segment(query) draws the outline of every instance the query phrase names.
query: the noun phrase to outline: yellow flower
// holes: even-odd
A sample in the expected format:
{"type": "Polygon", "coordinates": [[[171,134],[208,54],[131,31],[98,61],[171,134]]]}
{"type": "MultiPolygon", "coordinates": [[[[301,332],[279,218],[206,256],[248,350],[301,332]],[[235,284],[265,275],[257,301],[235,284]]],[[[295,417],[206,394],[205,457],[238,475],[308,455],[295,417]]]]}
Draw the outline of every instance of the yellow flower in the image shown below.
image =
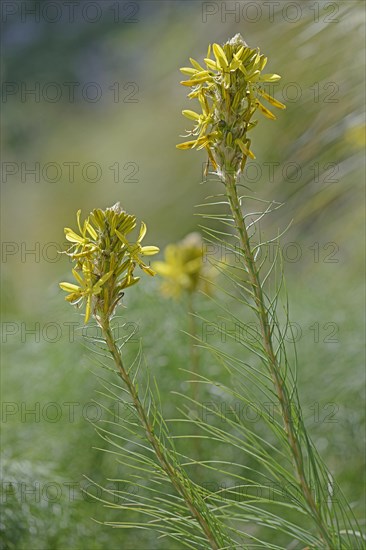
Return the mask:
{"type": "Polygon", "coordinates": [[[208,292],[209,285],[205,279],[211,278],[212,274],[204,260],[204,253],[202,237],[199,233],[190,233],[181,241],[176,244],[171,244],[166,247],[164,253],[165,261],[155,261],[152,266],[158,274],[162,276],[165,280],[162,286],[162,292],[167,295],[177,298],[185,291],[193,292],[201,288],[208,292]]]}
{"type": "Polygon", "coordinates": [[[159,248],[155,246],[141,246],[141,242],[145,236],[147,228],[145,223],[141,222],[140,232],[136,243],[130,244],[123,234],[116,230],[116,233],[118,237],[124,245],[133,265],[134,264],[137,263],[143,271],[151,275],[155,275],[155,272],[141,260],[140,256],[149,255],[154,255],[159,252],[159,248]]]}
{"type": "Polygon", "coordinates": [[[188,134],[192,139],[176,146],[180,149],[206,148],[211,163],[218,174],[227,168],[222,161],[229,156],[232,160],[230,168],[238,173],[242,170],[248,157],[256,158],[250,148],[250,141],[246,135],[257,123],[251,119],[258,110],[267,118],[274,120],[276,116],[259,100],[263,98],[276,108],[285,109],[284,105],[266,92],[263,88],[263,83],[273,83],[281,78],[278,74],[262,73],[268,58],[261,54],[258,48],[253,49],[248,46],[238,33],[222,46],[218,44],[209,47],[207,56],[204,60],[207,68],[205,69],[194,60],[190,59],[192,67],[185,67],[181,70],[189,79],[181,83],[192,88],[189,98],[198,98],[202,113],[191,110],[183,110],[183,115],[195,122],[194,128],[188,134]],[[214,59],[210,58],[212,49],[214,59]]]}
{"type": "Polygon", "coordinates": [[[141,256],[156,254],[160,250],[154,246],[142,246],[141,242],[146,233],[146,226],[142,221],[139,235],[137,241],[130,243],[126,237],[136,226],[136,218],[126,213],[118,203],[106,210],[94,209],[82,224],[80,220],[81,211],[77,211],[77,221],[80,234],[69,228],[65,229],[66,239],[73,244],[67,253],[75,263],[72,273],[78,284],[66,282],[60,283],[60,288],[68,293],[65,299],[72,304],[79,306],[85,303],[85,324],[92,314],[100,324],[106,318],[110,318],[123,297],[125,289],[137,283],[140,279],[134,276],[134,270],[137,263],[147,274],[154,275],[154,271],[142,261],[141,256]]]}
{"type": "Polygon", "coordinates": [[[107,273],[97,280],[97,282],[93,285],[93,280],[92,265],[88,262],[84,262],[82,269],[82,276],[74,269],[72,269],[72,273],[80,286],[65,282],[59,284],[60,288],[70,293],[65,299],[73,304],[78,304],[85,299],[86,303],[86,309],[84,322],[87,323],[90,317],[92,305],[92,298],[100,293],[105,282],[110,278],[113,273],[113,270],[107,273]]]}
{"type": "Polygon", "coordinates": [[[81,214],[81,210],[77,210],[77,221],[79,229],[81,235],[79,235],[69,228],[64,229],[66,239],[73,244],[69,252],[73,250],[72,255],[78,254],[79,248],[81,251],[79,255],[84,255],[95,248],[95,244],[90,238],[90,237],[94,240],[98,237],[96,232],[89,222],[89,217],[84,221],[83,228],[81,225],[80,218],[81,214]]]}

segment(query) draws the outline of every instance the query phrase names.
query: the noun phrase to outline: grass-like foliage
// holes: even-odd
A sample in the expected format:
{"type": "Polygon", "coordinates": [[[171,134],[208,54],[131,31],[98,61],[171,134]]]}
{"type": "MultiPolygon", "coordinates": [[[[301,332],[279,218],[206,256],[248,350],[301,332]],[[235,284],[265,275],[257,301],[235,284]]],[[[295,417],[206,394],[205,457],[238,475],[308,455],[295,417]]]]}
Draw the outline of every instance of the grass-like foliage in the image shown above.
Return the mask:
{"type": "Polygon", "coordinates": [[[191,66],[181,69],[189,77],[182,84],[192,89],[188,97],[199,102],[200,112],[185,109],[182,114],[195,123],[188,140],[179,145],[180,149],[204,149],[208,155],[207,175],[212,174],[223,183],[223,192],[205,202],[203,215],[212,225],[204,226],[206,245],[195,234],[167,250],[165,262],[157,262],[151,267],[144,262],[143,256],[158,253],[158,247],[140,245],[147,229],[143,222],[137,240],[130,239],[137,220],[116,205],[110,209],[93,211],[82,225],[78,212],[79,234],[66,228],[66,237],[73,244],[67,253],[75,263],[73,271],[77,284],[60,283],[71,303],[86,305],[85,323],[93,316],[100,330],[100,337],[91,339],[91,348],[106,371],[100,378],[101,405],[110,413],[109,419],[95,427],[107,445],[104,450],[114,455],[123,468],[123,478],[108,481],[132,484],[137,488],[135,493],[105,487],[101,502],[117,511],[113,527],[155,530],[162,537],[169,537],[179,548],[204,549],[265,548],[282,549],[362,549],[365,541],[356,519],[339,486],[319,455],[307,432],[298,394],[296,350],[287,346],[291,329],[281,255],[279,244],[280,234],[270,239],[263,237],[260,224],[262,219],[281,206],[278,202],[258,200],[250,196],[242,176],[248,157],[254,158],[249,133],[257,124],[254,115],[274,120],[275,116],[263,102],[281,109],[286,107],[270,95],[265,85],[280,79],[280,75],[263,72],[268,59],[237,35],[222,46],[215,44],[209,49],[203,66],[191,58],[191,66]],[[133,358],[125,347],[133,335],[119,337],[121,324],[115,313],[129,287],[140,282],[135,273],[139,267],[149,276],[159,272],[165,279],[166,294],[186,296],[191,322],[192,361],[186,370],[194,391],[185,393],[176,388],[176,416],[168,420],[164,413],[164,400],[159,391],[159,380],[150,374],[141,343],[133,358]],[[194,298],[200,289],[216,305],[217,316],[214,320],[196,309],[194,298]],[[220,322],[221,341],[214,344],[196,333],[197,323],[212,324],[220,322]],[[198,354],[210,353],[218,368],[213,375],[200,369],[198,354]],[[240,412],[253,402],[262,404],[253,423],[240,412]],[[218,257],[204,253],[209,247],[226,252],[218,257]],[[115,417],[116,405],[123,412],[115,417]],[[222,341],[231,342],[229,347],[221,345],[222,341]]]}

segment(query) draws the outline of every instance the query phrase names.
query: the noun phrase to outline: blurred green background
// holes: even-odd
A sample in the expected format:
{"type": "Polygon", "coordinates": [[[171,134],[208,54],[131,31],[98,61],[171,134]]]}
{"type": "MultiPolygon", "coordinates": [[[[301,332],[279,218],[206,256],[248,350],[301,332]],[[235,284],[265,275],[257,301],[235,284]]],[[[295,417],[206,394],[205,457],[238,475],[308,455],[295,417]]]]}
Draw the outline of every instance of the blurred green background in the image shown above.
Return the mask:
{"type": "MultiPolygon", "coordinates": [[[[287,107],[274,122],[262,118],[251,139],[257,159],[247,165],[246,184],[256,196],[287,203],[262,225],[266,235],[274,235],[294,220],[283,241],[292,320],[302,328],[298,344],[301,393],[308,414],[310,432],[332,471],[337,476],[358,517],[362,517],[363,433],[364,217],[363,172],[364,15],[364,2],[212,2],[164,1],[37,2],[27,1],[2,2],[2,337],[3,349],[2,392],[3,478],[1,549],[172,548],[148,533],[130,533],[101,526],[91,521],[115,518],[112,512],[81,494],[85,475],[101,483],[118,469],[111,457],[92,448],[104,446],[91,425],[97,380],[90,372],[91,362],[78,330],[72,342],[69,322],[80,323],[80,318],[64,301],[57,282],[68,277],[69,261],[56,253],[64,247],[63,226],[75,227],[75,213],[120,202],[126,210],[148,223],[146,244],[167,245],[199,227],[195,206],[222,189],[216,181],[203,181],[204,153],[177,151],[175,145],[188,126],[180,111],[190,106],[178,69],[192,57],[202,61],[209,42],[223,42],[239,31],[251,47],[259,46],[269,58],[268,70],[283,75],[273,92],[287,107]]],[[[185,306],[160,298],[157,280],[150,280],[130,290],[124,315],[138,327],[150,366],[158,378],[168,409],[174,405],[170,390],[187,387],[179,369],[187,364],[188,339],[178,331],[187,329],[185,306]]],[[[213,374],[218,367],[207,359],[205,365],[213,374]]],[[[211,308],[202,297],[201,307],[211,308]]]]}

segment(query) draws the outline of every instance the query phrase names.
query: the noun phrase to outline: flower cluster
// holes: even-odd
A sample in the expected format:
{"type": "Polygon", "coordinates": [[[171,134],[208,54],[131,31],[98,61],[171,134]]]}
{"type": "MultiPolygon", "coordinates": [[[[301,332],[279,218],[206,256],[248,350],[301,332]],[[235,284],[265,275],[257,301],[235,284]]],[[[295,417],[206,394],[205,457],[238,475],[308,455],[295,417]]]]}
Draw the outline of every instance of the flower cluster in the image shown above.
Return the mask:
{"type": "Polygon", "coordinates": [[[180,83],[193,88],[188,97],[198,99],[202,113],[197,113],[191,110],[184,110],[183,115],[195,122],[194,129],[188,132],[188,136],[195,136],[190,140],[176,146],[180,149],[206,149],[213,167],[221,175],[222,171],[232,170],[239,174],[245,164],[247,157],[255,158],[247,134],[258,122],[251,119],[257,110],[270,119],[276,119],[275,115],[262,103],[262,99],[280,109],[286,108],[283,104],[268,94],[263,88],[264,83],[273,83],[281,78],[278,74],[261,73],[267,64],[267,57],[261,55],[259,49],[250,49],[239,33],[221,47],[218,43],[209,47],[207,56],[204,61],[207,68],[202,67],[198,62],[191,58],[192,67],[185,67],[180,70],[189,77],[180,83]],[[210,57],[212,50],[214,59],[210,57]]]}
{"type": "Polygon", "coordinates": [[[165,262],[159,261],[153,263],[153,267],[157,273],[165,279],[162,285],[162,291],[165,295],[177,298],[185,291],[192,292],[202,289],[209,293],[209,280],[212,276],[210,266],[205,262],[204,253],[204,244],[201,235],[195,232],[189,234],[181,241],[176,244],[171,244],[166,247],[164,252],[165,262]]]}
{"type": "Polygon", "coordinates": [[[69,302],[79,306],[85,303],[86,307],[85,316],[85,324],[89,319],[92,313],[97,320],[111,317],[117,305],[122,298],[124,289],[137,283],[140,279],[134,275],[136,264],[150,276],[156,273],[141,258],[147,255],[153,255],[159,252],[159,248],[155,246],[142,246],[141,243],[146,233],[146,225],[142,222],[136,242],[129,242],[127,236],[136,226],[136,217],[128,214],[117,203],[112,207],[105,210],[94,209],[82,224],[80,220],[81,211],[77,211],[77,221],[80,235],[69,228],[65,228],[66,239],[73,244],[66,253],[76,263],[72,271],[77,284],[65,282],[60,283],[61,289],[69,293],[65,299],[69,302]]]}

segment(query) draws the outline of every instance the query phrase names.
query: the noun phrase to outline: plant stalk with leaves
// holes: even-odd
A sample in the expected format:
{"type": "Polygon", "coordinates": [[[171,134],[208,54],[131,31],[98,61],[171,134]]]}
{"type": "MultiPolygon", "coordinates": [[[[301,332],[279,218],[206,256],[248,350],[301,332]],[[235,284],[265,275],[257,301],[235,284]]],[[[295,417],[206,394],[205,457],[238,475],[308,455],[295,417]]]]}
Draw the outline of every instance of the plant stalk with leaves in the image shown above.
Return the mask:
{"type": "MultiPolygon", "coordinates": [[[[183,115],[195,122],[195,127],[187,133],[192,139],[176,146],[180,149],[205,149],[215,173],[225,185],[225,193],[231,214],[226,223],[231,222],[239,241],[238,253],[241,259],[244,278],[239,284],[246,294],[249,307],[255,311],[260,327],[260,352],[273,384],[280,408],[284,433],[290,451],[298,485],[306,511],[314,521],[319,534],[322,547],[332,550],[336,548],[350,548],[343,539],[338,520],[326,497],[331,477],[321,462],[308,436],[302,419],[300,405],[297,395],[296,383],[289,372],[283,335],[280,334],[276,309],[279,291],[273,299],[266,292],[265,283],[274,268],[274,264],[263,279],[260,271],[267,263],[255,260],[259,250],[263,251],[268,243],[254,243],[247,226],[242,208],[242,199],[239,195],[240,180],[248,158],[255,159],[248,133],[258,124],[252,117],[258,112],[273,120],[277,117],[262,103],[263,99],[274,107],[285,109],[284,105],[266,92],[264,84],[279,81],[280,76],[276,74],[262,74],[268,59],[258,51],[249,47],[239,34],[222,46],[215,44],[209,48],[204,67],[194,60],[190,59],[192,66],[180,69],[189,78],[181,83],[192,88],[189,98],[198,100],[202,111],[184,110],[183,115]],[[314,492],[314,485],[318,487],[314,492]]],[[[358,544],[357,539],[353,538],[351,544],[358,544]]],[[[351,528],[342,533],[348,535],[351,528]]]]}
{"type": "Polygon", "coordinates": [[[124,365],[121,350],[116,341],[111,324],[117,305],[121,302],[125,289],[139,282],[139,278],[134,275],[137,264],[147,274],[152,275],[156,273],[143,261],[142,256],[155,254],[160,250],[154,246],[142,246],[141,242],[146,232],[146,227],[143,222],[136,242],[129,242],[127,235],[136,227],[136,218],[123,211],[118,203],[104,211],[96,208],[81,225],[79,210],[77,216],[80,235],[69,228],[65,228],[66,239],[72,243],[67,253],[75,264],[72,272],[78,284],[64,282],[60,284],[61,289],[69,293],[66,297],[67,301],[78,306],[86,303],[85,324],[93,316],[101,330],[107,349],[128,392],[138,420],[162,470],[176,491],[184,501],[192,516],[198,523],[213,550],[217,550],[226,546],[226,540],[214,515],[187,476],[177,460],[173,449],[169,449],[155,431],[154,424],[159,414],[151,400],[147,407],[145,398],[140,398],[136,376],[131,374],[132,367],[128,368],[124,365]]]}

